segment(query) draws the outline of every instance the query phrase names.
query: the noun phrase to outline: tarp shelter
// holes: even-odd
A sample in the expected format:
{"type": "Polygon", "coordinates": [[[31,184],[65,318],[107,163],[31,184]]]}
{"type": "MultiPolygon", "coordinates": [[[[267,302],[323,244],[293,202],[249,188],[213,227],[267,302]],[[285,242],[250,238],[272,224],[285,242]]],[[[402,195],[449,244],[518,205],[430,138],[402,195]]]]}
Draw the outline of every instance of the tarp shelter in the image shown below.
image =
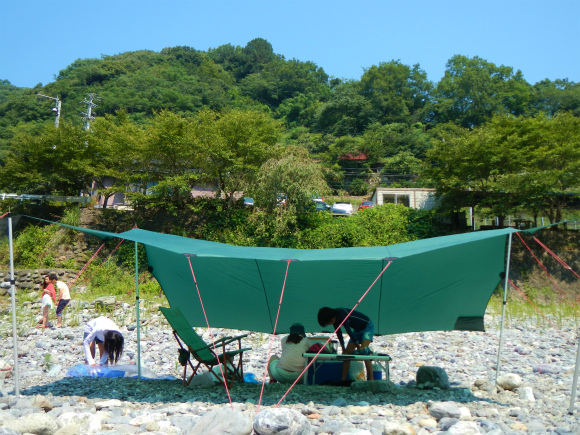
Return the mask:
{"type": "MultiPolygon", "coordinates": [[[[322,330],[316,321],[319,307],[352,307],[369,290],[357,309],[367,314],[374,321],[376,334],[382,335],[409,332],[440,330],[484,330],[483,317],[491,295],[506,273],[509,277],[509,254],[512,234],[519,231],[511,228],[460,234],[379,247],[308,250],[275,248],[241,247],[135,229],[122,233],[112,233],[59,224],[104,239],[119,238],[144,244],[152,273],[160,284],[171,306],[178,306],[193,326],[207,326],[201,304],[202,300],[210,326],[271,333],[280,307],[277,333],[287,333],[291,324],[301,322],[309,333],[322,330]],[[286,292],[280,305],[282,289],[286,292]]],[[[580,349],[579,345],[573,384],[570,408],[572,414],[580,363],[580,349]]],[[[504,312],[507,289],[507,280],[504,280],[504,312]]],[[[501,350],[501,335],[498,353],[498,372],[501,350]]],[[[536,233],[541,227],[520,232],[536,233]]]]}
{"type": "Polygon", "coordinates": [[[313,250],[250,247],[240,247],[135,229],[119,234],[70,227],[104,239],[115,237],[141,243],[145,246],[151,272],[159,282],[171,306],[178,306],[193,326],[207,326],[193,278],[195,276],[210,326],[264,332],[273,332],[282,287],[285,291],[276,332],[286,333],[292,323],[301,322],[308,332],[322,331],[317,321],[317,313],[320,307],[352,307],[373,283],[388,263],[392,262],[357,308],[374,320],[376,333],[381,335],[418,331],[443,330],[483,330],[483,318],[487,304],[506,267],[506,236],[517,231],[511,228],[446,236],[388,246],[313,250]]]}

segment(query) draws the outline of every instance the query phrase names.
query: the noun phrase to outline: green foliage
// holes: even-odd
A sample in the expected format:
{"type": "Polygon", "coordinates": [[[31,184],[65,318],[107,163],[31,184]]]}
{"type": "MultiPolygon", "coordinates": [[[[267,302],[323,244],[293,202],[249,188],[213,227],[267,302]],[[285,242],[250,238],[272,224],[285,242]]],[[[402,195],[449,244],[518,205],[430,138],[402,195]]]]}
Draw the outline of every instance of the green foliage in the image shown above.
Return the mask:
{"type": "Polygon", "coordinates": [[[61,223],[72,226],[79,226],[80,224],[81,213],[81,209],[79,205],[75,204],[74,205],[67,207],[64,214],[63,218],[61,219],[61,223]]]}
{"type": "Polygon", "coordinates": [[[353,195],[360,196],[364,196],[368,194],[369,192],[369,185],[366,180],[361,178],[357,178],[352,181],[349,186],[349,192],[353,195]]]}
{"type": "MultiPolygon", "coordinates": [[[[135,270],[135,242],[124,241],[121,245],[117,250],[116,255],[116,264],[120,265],[123,269],[130,270],[135,270]]],[[[144,245],[137,243],[138,269],[141,271],[146,270],[148,264],[146,251],[144,245]]]]}
{"type": "Polygon", "coordinates": [[[437,228],[433,223],[431,213],[421,213],[403,206],[391,204],[365,210],[349,217],[334,218],[327,214],[321,214],[321,222],[319,226],[313,229],[305,230],[301,236],[300,247],[312,249],[321,248],[331,248],[365,246],[385,246],[419,239],[423,236],[430,237],[438,234],[437,228]]]}
{"type": "Polygon", "coordinates": [[[365,70],[360,82],[361,94],[369,100],[373,109],[373,118],[378,120],[382,124],[399,123],[404,122],[409,123],[422,122],[427,119],[430,107],[430,93],[432,85],[427,79],[427,75],[418,64],[411,67],[401,64],[398,60],[388,62],[382,62],[377,66],[373,66],[365,70]]]}
{"type": "Polygon", "coordinates": [[[437,102],[433,109],[438,123],[453,122],[464,127],[471,128],[483,125],[495,114],[511,114],[516,116],[524,114],[530,98],[531,86],[524,80],[522,72],[518,70],[514,73],[513,68],[502,65],[498,66],[476,56],[472,58],[460,55],[455,55],[448,61],[444,77],[439,82],[435,91],[437,102]]]}
{"type": "Polygon", "coordinates": [[[14,240],[14,265],[18,268],[27,268],[32,269],[42,267],[47,245],[50,239],[56,231],[56,227],[49,227],[43,228],[33,225],[29,225],[18,233],[14,240]]]}
{"type": "Polygon", "coordinates": [[[439,195],[443,195],[442,205],[456,210],[464,206],[477,206],[481,209],[486,209],[495,216],[503,216],[526,208],[536,217],[541,211],[553,222],[561,220],[562,210],[569,194],[578,191],[578,180],[580,176],[580,147],[578,141],[580,130],[580,119],[564,112],[551,119],[541,115],[533,118],[502,116],[496,116],[487,125],[471,130],[440,130],[434,148],[428,151],[424,177],[430,178],[435,185],[439,195]]]}

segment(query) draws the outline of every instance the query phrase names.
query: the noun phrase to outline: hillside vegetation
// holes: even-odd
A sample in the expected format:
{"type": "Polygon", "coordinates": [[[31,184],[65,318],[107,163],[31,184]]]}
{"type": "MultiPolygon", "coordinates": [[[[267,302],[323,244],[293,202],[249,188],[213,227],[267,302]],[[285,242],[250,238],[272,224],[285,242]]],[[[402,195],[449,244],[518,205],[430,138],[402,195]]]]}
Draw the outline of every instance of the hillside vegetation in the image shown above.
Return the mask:
{"type": "MultiPolygon", "coordinates": [[[[257,196],[256,180],[275,165],[262,166],[291,154],[302,160],[312,159],[319,166],[324,182],[309,187],[311,195],[333,194],[366,196],[375,186],[434,187],[443,195],[442,207],[450,211],[476,206],[480,215],[501,218],[519,213],[559,221],[566,213],[569,193],[578,194],[580,135],[580,85],[565,79],[527,83],[521,71],[480,58],[457,55],[448,60],[444,76],[437,82],[431,81],[419,64],[410,66],[393,59],[366,67],[359,81],[328,77],[323,68],[311,61],[284,58],[264,39],[256,38],[243,47],[228,44],[204,51],[185,46],[108,55],[98,59],[79,59],[58,73],[54,82],[32,88],[18,88],[5,81],[0,82],[0,191],[16,193],[51,193],[72,195],[97,191],[106,197],[131,187],[128,200],[144,202],[140,194],[155,194],[162,205],[182,210],[187,207],[189,190],[196,185],[215,185],[229,207],[242,190],[248,196],[257,196]],[[96,96],[90,131],[84,128],[78,105],[90,95],[96,96]],[[51,100],[37,97],[38,93],[62,100],[59,129],[55,129],[51,100]],[[104,181],[117,180],[112,187],[104,181]]],[[[285,192],[282,184],[276,193],[285,192]]]]}
{"type": "MultiPolygon", "coordinates": [[[[0,192],[22,194],[91,195],[92,201],[84,211],[47,202],[3,200],[3,210],[75,224],[82,222],[107,230],[128,230],[131,226],[238,245],[317,249],[392,244],[466,230],[449,227],[449,214],[472,209],[478,219],[491,218],[501,226],[505,217],[554,222],[580,218],[580,85],[564,78],[529,84],[521,71],[480,58],[457,55],[448,60],[443,78],[431,82],[419,64],[410,66],[393,59],[365,68],[359,81],[327,76],[322,67],[309,60],[287,59],[275,51],[269,42],[258,37],[242,47],[228,44],[202,52],[191,47],[169,47],[157,52],[147,50],[78,60],[56,74],[54,82],[28,89],[0,80],[0,192]],[[358,203],[378,187],[434,187],[439,200],[438,210],[420,211],[393,204],[366,210],[345,219],[314,212],[312,199],[321,197],[358,203]],[[102,201],[121,193],[133,211],[93,210],[97,197],[102,201]],[[79,115],[79,103],[92,98],[96,106],[88,120],[79,115]],[[56,128],[52,100],[37,97],[40,93],[63,101],[56,128]],[[194,198],[190,191],[200,187],[217,191],[211,198],[194,198]],[[254,197],[255,207],[243,207],[241,196],[254,197]]],[[[18,230],[17,267],[78,267],[95,248],[93,240],[79,241],[74,235],[23,221],[18,230]]],[[[568,241],[557,246],[567,252],[576,252],[575,232],[568,241]]],[[[522,263],[519,274],[531,277],[527,263],[522,263]]],[[[119,263],[130,265],[130,252],[119,263]]],[[[7,263],[5,245],[2,261],[7,263]]]]}

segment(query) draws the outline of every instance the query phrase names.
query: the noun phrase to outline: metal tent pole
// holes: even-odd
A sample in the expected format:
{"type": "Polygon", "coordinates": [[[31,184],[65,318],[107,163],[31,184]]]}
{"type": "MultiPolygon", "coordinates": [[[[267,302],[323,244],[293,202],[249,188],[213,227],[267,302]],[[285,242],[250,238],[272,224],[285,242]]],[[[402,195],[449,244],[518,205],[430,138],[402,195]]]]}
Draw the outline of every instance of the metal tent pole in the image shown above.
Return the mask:
{"type": "Polygon", "coordinates": [[[571,396],[569,410],[569,414],[573,414],[574,410],[574,405],[576,397],[578,377],[579,376],[580,356],[580,331],[578,335],[577,353],[576,362],[573,380],[571,396]]]}
{"type": "Polygon", "coordinates": [[[140,311],[139,302],[140,304],[139,295],[139,288],[138,257],[138,244],[139,243],[135,242],[135,271],[136,293],[136,311],[137,333],[137,358],[138,378],[141,379],[141,362],[140,339],[140,311]]]}
{"type": "Polygon", "coordinates": [[[15,393],[15,397],[19,398],[20,394],[19,375],[18,348],[16,321],[16,308],[15,297],[16,291],[14,273],[13,246],[12,221],[11,213],[8,217],[9,252],[10,275],[11,293],[12,326],[13,338],[13,347],[14,369],[15,393]]]}
{"type": "Polygon", "coordinates": [[[501,355],[502,347],[505,316],[507,301],[507,297],[509,277],[509,270],[511,254],[512,234],[510,232],[508,240],[508,248],[506,264],[506,274],[504,280],[504,295],[503,300],[500,333],[498,351],[498,356],[496,370],[495,384],[497,385],[497,380],[499,375],[501,355]]]}

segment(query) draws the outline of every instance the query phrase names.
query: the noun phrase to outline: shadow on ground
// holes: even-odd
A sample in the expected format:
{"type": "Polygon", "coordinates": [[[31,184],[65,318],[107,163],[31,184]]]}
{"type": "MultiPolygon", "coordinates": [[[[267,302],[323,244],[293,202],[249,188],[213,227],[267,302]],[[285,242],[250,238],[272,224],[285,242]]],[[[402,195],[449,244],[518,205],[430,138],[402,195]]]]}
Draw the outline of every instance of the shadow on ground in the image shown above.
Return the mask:
{"type": "MultiPolygon", "coordinates": [[[[218,404],[229,403],[228,394],[223,385],[218,384],[200,387],[183,387],[181,380],[142,380],[131,378],[99,378],[83,377],[81,378],[64,378],[44,385],[27,388],[21,391],[22,396],[45,395],[50,394],[54,397],[84,397],[94,400],[117,399],[123,401],[138,403],[169,403],[200,402],[218,404]]],[[[285,397],[282,404],[305,404],[312,402],[316,405],[328,406],[339,400],[344,400],[343,405],[360,405],[362,401],[372,405],[391,404],[397,406],[406,406],[417,402],[438,401],[451,401],[460,403],[475,402],[489,402],[500,406],[504,404],[495,400],[475,396],[470,390],[463,388],[452,388],[445,390],[421,390],[413,388],[398,387],[391,393],[373,393],[355,390],[350,388],[331,386],[316,386],[296,385],[285,397]]],[[[261,384],[248,383],[242,384],[236,383],[228,390],[232,402],[258,404],[261,392],[261,384]]],[[[265,385],[261,405],[270,406],[277,404],[287,391],[289,385],[275,384],[265,385]]]]}

